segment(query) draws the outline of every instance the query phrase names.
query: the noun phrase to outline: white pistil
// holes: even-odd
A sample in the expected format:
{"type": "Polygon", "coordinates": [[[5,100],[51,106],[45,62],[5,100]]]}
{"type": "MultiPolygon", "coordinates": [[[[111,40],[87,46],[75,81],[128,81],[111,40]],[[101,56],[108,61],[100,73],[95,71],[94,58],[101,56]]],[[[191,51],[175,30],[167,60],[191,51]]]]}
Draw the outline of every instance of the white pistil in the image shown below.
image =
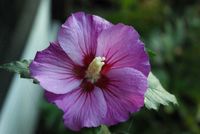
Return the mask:
{"type": "Polygon", "coordinates": [[[86,73],[85,77],[90,81],[93,83],[95,83],[100,77],[100,72],[102,68],[105,63],[104,60],[105,62],[105,57],[95,57],[91,63],[90,63],[86,72],[86,73]]]}

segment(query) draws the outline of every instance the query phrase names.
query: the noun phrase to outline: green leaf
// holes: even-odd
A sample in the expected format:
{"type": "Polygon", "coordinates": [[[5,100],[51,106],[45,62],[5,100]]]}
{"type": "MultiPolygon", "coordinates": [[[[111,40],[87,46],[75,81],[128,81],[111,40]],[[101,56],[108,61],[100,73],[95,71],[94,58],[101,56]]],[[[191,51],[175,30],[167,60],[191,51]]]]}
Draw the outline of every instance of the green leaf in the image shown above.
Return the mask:
{"type": "Polygon", "coordinates": [[[104,125],[101,125],[100,131],[96,134],[111,134],[111,132],[110,132],[108,127],[104,125]]]}
{"type": "Polygon", "coordinates": [[[148,82],[149,86],[145,95],[145,101],[144,99],[145,105],[148,109],[152,109],[157,110],[159,108],[160,104],[165,105],[169,105],[169,103],[177,104],[177,102],[176,97],[165,90],[162,86],[159,80],[150,72],[150,73],[148,77],[148,82]]]}
{"type": "Polygon", "coordinates": [[[85,128],[81,129],[81,134],[98,134],[101,128],[99,127],[92,127],[90,128],[85,128]]]}
{"type": "Polygon", "coordinates": [[[19,60],[21,61],[16,61],[4,64],[0,66],[1,69],[4,69],[10,72],[18,73],[19,74],[21,78],[31,78],[29,70],[29,65],[31,61],[29,60],[30,61],[26,60],[19,60]]]}
{"type": "Polygon", "coordinates": [[[111,132],[110,132],[108,127],[104,125],[99,126],[101,127],[91,128],[83,128],[81,131],[82,134],[111,134],[111,132]]]}
{"type": "Polygon", "coordinates": [[[156,56],[156,53],[152,50],[148,48],[146,48],[146,50],[150,58],[152,58],[156,56]]]}

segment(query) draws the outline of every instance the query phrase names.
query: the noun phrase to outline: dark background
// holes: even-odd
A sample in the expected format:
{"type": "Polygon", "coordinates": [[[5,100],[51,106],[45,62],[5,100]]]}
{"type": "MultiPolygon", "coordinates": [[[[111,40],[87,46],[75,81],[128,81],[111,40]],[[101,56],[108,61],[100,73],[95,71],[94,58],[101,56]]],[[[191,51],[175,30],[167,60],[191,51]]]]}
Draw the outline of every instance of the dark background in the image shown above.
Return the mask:
{"type": "MultiPolygon", "coordinates": [[[[151,58],[152,70],[159,79],[165,88],[171,93],[175,94],[179,103],[179,107],[173,106],[163,107],[161,106],[158,112],[144,108],[127,122],[109,128],[113,133],[136,134],[200,134],[200,1],[196,0],[112,0],[52,0],[52,19],[57,20],[63,23],[68,16],[73,12],[80,11],[84,11],[88,13],[95,14],[105,18],[115,24],[121,22],[128,25],[132,25],[140,34],[142,39],[145,43],[147,48],[149,48],[155,52],[156,56],[151,58]]],[[[0,0],[0,64],[19,59],[32,25],[40,0],[0,0]]],[[[42,101],[41,104],[40,116],[36,133],[39,134],[63,134],[74,133],[64,128],[60,111],[52,105],[42,101]]],[[[0,70],[0,107],[1,107],[8,91],[7,91],[13,74],[0,70]]]]}

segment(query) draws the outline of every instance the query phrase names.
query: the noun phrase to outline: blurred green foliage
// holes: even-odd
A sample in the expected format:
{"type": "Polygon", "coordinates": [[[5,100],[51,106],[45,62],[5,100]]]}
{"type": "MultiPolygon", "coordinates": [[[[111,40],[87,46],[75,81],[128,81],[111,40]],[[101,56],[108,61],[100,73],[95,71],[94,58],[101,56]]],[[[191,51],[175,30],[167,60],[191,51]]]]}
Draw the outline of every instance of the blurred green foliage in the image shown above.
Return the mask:
{"type": "MultiPolygon", "coordinates": [[[[147,48],[151,48],[157,55],[151,58],[152,70],[156,76],[160,79],[161,82],[168,91],[176,95],[178,100],[179,106],[160,107],[159,111],[150,110],[143,108],[140,112],[136,113],[126,122],[110,127],[111,132],[114,134],[200,134],[200,56],[200,2],[196,0],[117,0],[67,0],[65,7],[65,12],[66,16],[62,16],[64,21],[71,12],[80,11],[84,11],[101,16],[114,23],[119,23],[119,22],[134,26],[134,27],[140,34],[142,39],[145,43],[147,48]]],[[[69,134],[76,133],[64,128],[62,120],[62,112],[58,110],[55,106],[44,101],[41,105],[41,116],[38,127],[37,133],[41,134],[45,133],[52,134],[69,134]]]]}

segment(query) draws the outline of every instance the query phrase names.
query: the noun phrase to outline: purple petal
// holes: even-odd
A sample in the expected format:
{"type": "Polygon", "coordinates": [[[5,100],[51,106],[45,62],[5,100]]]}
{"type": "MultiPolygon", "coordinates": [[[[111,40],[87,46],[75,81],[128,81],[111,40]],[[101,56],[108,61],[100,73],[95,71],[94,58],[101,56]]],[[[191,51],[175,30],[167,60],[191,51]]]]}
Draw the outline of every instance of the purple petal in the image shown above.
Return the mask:
{"type": "Polygon", "coordinates": [[[97,39],[99,33],[103,30],[113,25],[104,19],[97,16],[86,14],[82,12],[78,13],[72,14],[62,26],[58,34],[58,40],[60,44],[63,49],[72,60],[76,63],[80,65],[83,65],[84,58],[87,56],[95,56],[96,51],[97,39]]]}
{"type": "MultiPolygon", "coordinates": [[[[45,90],[44,92],[44,96],[46,100],[47,98],[47,101],[51,103],[55,103],[56,101],[61,100],[65,97],[65,94],[56,94],[49,92],[45,90]]],[[[63,107],[64,107],[64,106],[63,105],[63,107]]]]}
{"type": "Polygon", "coordinates": [[[103,122],[107,125],[111,125],[115,124],[119,122],[125,121],[129,118],[130,114],[139,110],[144,104],[144,95],[147,89],[147,78],[139,71],[135,69],[131,68],[121,68],[119,69],[114,69],[110,70],[107,74],[108,80],[109,78],[109,83],[105,89],[103,89],[103,91],[107,105],[107,113],[106,117],[103,122]]]}
{"type": "Polygon", "coordinates": [[[51,45],[46,49],[40,52],[37,52],[36,56],[34,60],[29,67],[30,69],[31,76],[39,81],[41,86],[48,91],[57,94],[61,94],[66,93],[76,88],[80,85],[81,81],[76,78],[74,73],[73,71],[74,65],[73,63],[65,53],[59,45],[60,44],[51,43],[51,45]]]}
{"type": "Polygon", "coordinates": [[[132,67],[140,71],[146,76],[148,76],[150,70],[150,66],[148,57],[144,49],[144,44],[140,41],[138,33],[131,27],[130,26],[126,26],[122,24],[118,24],[105,30],[100,33],[98,40],[97,51],[96,56],[104,56],[106,59],[106,64],[111,68],[132,67]]]}
{"type": "Polygon", "coordinates": [[[69,128],[76,131],[80,130],[83,127],[95,127],[99,126],[102,122],[102,118],[104,118],[106,114],[107,109],[106,104],[102,91],[98,88],[96,86],[93,91],[89,92],[83,92],[83,89],[77,89],[69,93],[65,94],[65,98],[64,96],[63,98],[56,95],[51,95],[51,96],[50,100],[54,102],[58,107],[64,111],[64,117],[63,115],[65,125],[69,128]]]}

